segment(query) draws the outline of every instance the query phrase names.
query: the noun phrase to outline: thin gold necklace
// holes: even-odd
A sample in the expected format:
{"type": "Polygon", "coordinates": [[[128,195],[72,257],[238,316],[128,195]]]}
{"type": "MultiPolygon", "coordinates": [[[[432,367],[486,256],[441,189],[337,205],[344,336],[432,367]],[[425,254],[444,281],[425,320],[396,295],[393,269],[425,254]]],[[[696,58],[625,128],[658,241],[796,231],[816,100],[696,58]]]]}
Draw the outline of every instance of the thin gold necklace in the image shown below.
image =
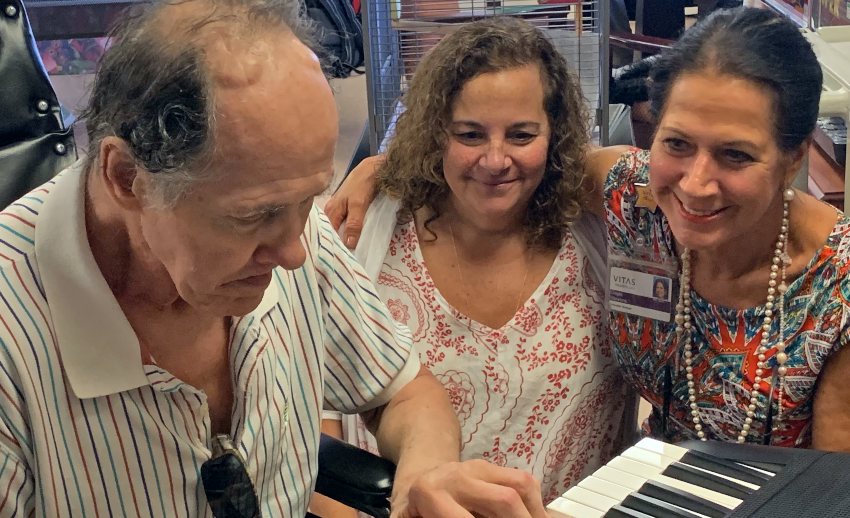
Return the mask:
{"type": "MultiPolygon", "coordinates": [[[[463,292],[464,302],[467,311],[470,309],[468,284],[466,283],[458,249],[456,245],[455,235],[451,221],[448,219],[451,240],[463,292]]],[[[517,294],[513,314],[507,322],[510,322],[519,312],[524,302],[523,293],[528,279],[530,268],[530,261],[526,261],[525,272],[522,283],[517,294]]],[[[471,316],[465,315],[467,319],[471,322],[472,320],[471,316]]],[[[528,255],[526,250],[523,254],[524,257],[528,255]]]]}

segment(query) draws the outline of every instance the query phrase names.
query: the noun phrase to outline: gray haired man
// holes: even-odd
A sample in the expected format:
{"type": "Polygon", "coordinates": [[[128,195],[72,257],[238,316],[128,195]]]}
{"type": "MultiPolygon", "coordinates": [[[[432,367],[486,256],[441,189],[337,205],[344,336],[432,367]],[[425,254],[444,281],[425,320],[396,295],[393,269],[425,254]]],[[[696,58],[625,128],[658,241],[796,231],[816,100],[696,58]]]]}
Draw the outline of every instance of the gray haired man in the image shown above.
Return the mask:
{"type": "Polygon", "coordinates": [[[334,102],[316,57],[304,43],[295,0],[190,0],[153,4],[123,25],[100,67],[86,114],[91,143],[87,158],[0,213],[0,488],[0,516],[304,516],[314,481],[321,409],[362,413],[375,432],[385,455],[398,462],[393,512],[399,516],[545,516],[537,486],[529,475],[479,462],[458,463],[459,432],[452,408],[439,383],[419,365],[406,330],[396,327],[361,270],[312,201],[329,184],[338,125],[334,102]]]}

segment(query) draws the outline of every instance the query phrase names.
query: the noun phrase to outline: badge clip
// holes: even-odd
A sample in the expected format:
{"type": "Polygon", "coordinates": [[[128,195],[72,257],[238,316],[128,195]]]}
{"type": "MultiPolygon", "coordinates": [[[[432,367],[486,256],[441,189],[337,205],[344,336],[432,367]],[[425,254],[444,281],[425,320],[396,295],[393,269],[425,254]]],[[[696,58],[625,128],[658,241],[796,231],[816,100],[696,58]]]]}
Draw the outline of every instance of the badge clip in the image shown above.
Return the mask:
{"type": "Polygon", "coordinates": [[[648,184],[644,183],[635,183],[635,186],[637,198],[635,204],[636,207],[640,208],[644,208],[652,212],[656,212],[658,207],[651,190],[648,184]]]}

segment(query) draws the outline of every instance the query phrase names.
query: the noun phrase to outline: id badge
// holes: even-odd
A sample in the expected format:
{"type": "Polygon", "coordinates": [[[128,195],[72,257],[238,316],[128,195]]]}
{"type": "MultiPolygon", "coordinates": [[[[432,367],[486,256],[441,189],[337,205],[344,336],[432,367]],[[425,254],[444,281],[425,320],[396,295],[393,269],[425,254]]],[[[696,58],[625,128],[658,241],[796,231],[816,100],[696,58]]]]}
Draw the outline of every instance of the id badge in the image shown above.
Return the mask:
{"type": "Polygon", "coordinates": [[[666,322],[672,322],[675,315],[675,309],[679,291],[678,264],[657,263],[615,255],[609,255],[608,267],[609,273],[609,306],[610,310],[666,322]]]}

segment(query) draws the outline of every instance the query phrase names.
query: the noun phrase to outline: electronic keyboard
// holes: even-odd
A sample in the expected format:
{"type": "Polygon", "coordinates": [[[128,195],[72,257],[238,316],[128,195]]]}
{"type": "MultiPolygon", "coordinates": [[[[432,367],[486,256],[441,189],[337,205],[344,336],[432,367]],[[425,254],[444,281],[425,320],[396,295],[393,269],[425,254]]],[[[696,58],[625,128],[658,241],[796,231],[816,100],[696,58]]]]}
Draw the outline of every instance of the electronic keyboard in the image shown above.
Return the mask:
{"type": "Polygon", "coordinates": [[[644,438],[571,488],[546,507],[552,518],[579,518],[664,517],[679,518],[768,517],[772,518],[837,517],[850,516],[850,455],[811,450],[710,442],[690,441],[679,446],[644,438]]]}

